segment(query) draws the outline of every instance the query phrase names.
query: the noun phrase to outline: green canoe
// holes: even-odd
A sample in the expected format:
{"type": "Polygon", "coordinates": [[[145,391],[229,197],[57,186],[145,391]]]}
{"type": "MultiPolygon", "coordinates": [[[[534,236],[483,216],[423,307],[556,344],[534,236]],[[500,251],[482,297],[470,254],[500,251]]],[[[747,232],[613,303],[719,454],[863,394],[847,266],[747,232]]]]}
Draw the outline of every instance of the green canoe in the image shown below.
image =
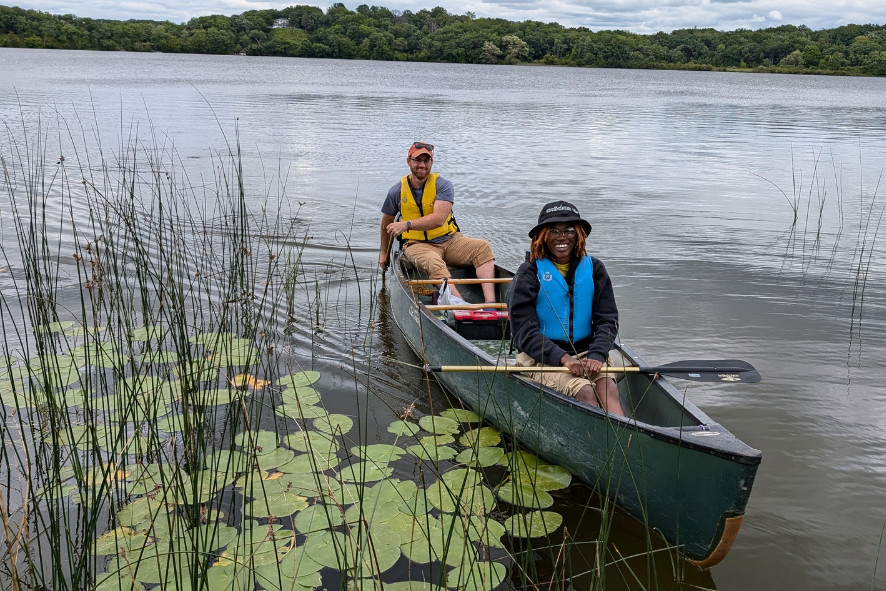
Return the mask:
{"type": "MultiPolygon", "coordinates": [[[[714,566],[726,556],[738,533],[762,453],[747,445],[692,404],[671,383],[659,375],[627,372],[618,380],[622,405],[629,417],[617,417],[563,395],[515,373],[503,371],[441,371],[434,374],[438,381],[472,410],[547,461],[561,465],[662,536],[670,544],[681,549],[686,558],[702,567],[714,566]]],[[[390,293],[391,313],[407,341],[427,366],[504,366],[510,349],[506,331],[498,326],[479,327],[466,323],[455,326],[444,318],[445,312],[432,305],[433,286],[415,283],[423,278],[397,256],[393,266],[397,280],[390,293]]],[[[464,283],[458,290],[470,301],[483,301],[479,286],[464,283]]],[[[646,368],[646,362],[630,348],[621,344],[622,354],[635,365],[646,368]]],[[[455,269],[453,277],[471,278],[473,269],[455,269]]],[[[497,267],[497,276],[504,279],[513,274],[497,267]]],[[[501,302],[508,283],[498,285],[501,302]]]]}

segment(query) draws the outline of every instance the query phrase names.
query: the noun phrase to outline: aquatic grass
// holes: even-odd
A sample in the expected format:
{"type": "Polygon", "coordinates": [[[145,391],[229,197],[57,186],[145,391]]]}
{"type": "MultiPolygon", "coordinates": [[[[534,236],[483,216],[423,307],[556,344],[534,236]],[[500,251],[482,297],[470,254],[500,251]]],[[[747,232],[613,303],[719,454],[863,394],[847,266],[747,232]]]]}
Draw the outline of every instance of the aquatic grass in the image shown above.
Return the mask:
{"type": "MultiPolygon", "coordinates": [[[[551,494],[570,486],[572,476],[525,453],[470,411],[452,405],[426,382],[427,407],[440,413],[390,409],[392,443],[369,441],[367,418],[373,375],[356,371],[363,362],[359,346],[350,351],[357,413],[352,417],[333,412],[311,363],[291,356],[280,318],[292,317],[297,304],[310,311],[312,329],[328,322],[345,296],[330,289],[328,266],[312,276],[302,263],[309,232],[281,226],[279,211],[250,211],[237,145],[213,152],[213,181],[192,183],[171,145],[151,132],[144,143],[133,129],[116,154],[99,151],[99,161],[77,155],[55,161],[45,143],[20,145],[3,157],[4,185],[15,220],[17,249],[2,245],[6,266],[15,270],[15,282],[2,292],[3,365],[0,369],[1,442],[0,521],[11,561],[0,569],[0,587],[69,589],[166,587],[207,588],[404,588],[407,579],[455,589],[488,589],[514,578],[536,588],[544,582],[533,553],[541,552],[558,573],[556,585],[563,589],[577,573],[571,560],[587,544],[570,537],[551,494]]],[[[604,588],[606,569],[627,562],[608,548],[611,501],[588,502],[585,514],[603,519],[595,547],[594,588],[604,588]]],[[[70,130],[59,152],[67,152],[75,134],[70,130]]],[[[351,252],[351,270],[360,273],[351,252]]]]}

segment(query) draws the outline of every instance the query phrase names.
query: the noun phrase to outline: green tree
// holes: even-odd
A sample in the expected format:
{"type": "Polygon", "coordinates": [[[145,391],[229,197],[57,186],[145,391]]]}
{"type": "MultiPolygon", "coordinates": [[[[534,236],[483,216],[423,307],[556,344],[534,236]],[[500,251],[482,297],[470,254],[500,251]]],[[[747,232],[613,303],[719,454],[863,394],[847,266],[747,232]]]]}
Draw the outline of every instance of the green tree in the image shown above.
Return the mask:
{"type": "Polygon", "coordinates": [[[481,49],[481,62],[491,64],[497,63],[499,58],[502,54],[501,49],[496,45],[490,41],[485,41],[481,49]]]}
{"type": "Polygon", "coordinates": [[[514,35],[506,35],[501,38],[500,44],[506,60],[510,63],[515,63],[527,59],[529,55],[529,47],[527,43],[520,38],[514,35]]]}

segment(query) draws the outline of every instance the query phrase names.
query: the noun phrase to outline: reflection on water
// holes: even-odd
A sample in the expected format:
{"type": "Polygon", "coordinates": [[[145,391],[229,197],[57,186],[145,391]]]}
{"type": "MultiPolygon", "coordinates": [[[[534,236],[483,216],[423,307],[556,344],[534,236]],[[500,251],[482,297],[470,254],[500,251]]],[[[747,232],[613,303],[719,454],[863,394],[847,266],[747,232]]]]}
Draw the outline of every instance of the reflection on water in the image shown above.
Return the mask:
{"type": "MultiPolygon", "coordinates": [[[[465,233],[489,238],[500,264],[513,268],[521,261],[541,203],[562,198],[575,202],[594,227],[589,248],[608,265],[620,304],[622,338],[655,364],[694,358],[743,358],[757,366],[765,381],[750,387],[678,384],[694,402],[764,454],[742,531],[729,557],[712,572],[719,589],[833,589],[883,586],[883,574],[872,575],[884,521],[886,396],[881,377],[886,371],[886,258],[878,224],[886,202],[877,181],[886,164],[884,80],[711,73],[507,67],[0,49],[6,83],[0,90],[3,156],[22,145],[21,127],[53,126],[63,147],[77,140],[106,151],[135,136],[176,157],[170,174],[191,184],[195,203],[211,203],[219,152],[240,145],[245,172],[244,188],[253,209],[284,207],[286,223],[298,224],[307,240],[300,264],[314,280],[297,285],[293,307],[278,318],[294,353],[323,374],[327,400],[340,412],[353,413],[355,375],[375,426],[414,403],[422,413],[443,394],[423,378],[415,358],[390,322],[376,262],[380,204],[387,189],[405,171],[405,145],[421,138],[438,146],[434,168],[455,183],[457,216],[465,233]]],[[[48,205],[48,219],[84,218],[78,182],[90,173],[71,153],[48,153],[47,162],[66,156],[70,195],[48,205]]],[[[7,258],[0,265],[0,291],[8,296],[17,265],[8,203],[0,203],[0,236],[7,258]]],[[[48,237],[62,261],[71,235],[48,237]]],[[[712,588],[713,581],[686,570],[686,583],[712,588]]],[[[72,267],[63,266],[73,290],[77,281],[72,267]]],[[[664,557],[652,569],[673,567],[664,557]]],[[[617,521],[617,536],[631,528],[617,521]]]]}

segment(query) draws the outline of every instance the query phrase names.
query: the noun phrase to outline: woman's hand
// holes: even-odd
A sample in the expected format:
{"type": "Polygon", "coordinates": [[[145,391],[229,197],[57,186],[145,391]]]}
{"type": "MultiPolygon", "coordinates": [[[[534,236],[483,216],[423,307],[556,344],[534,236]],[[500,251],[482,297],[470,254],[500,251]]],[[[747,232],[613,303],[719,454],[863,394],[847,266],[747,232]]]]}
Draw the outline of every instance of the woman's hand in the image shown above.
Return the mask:
{"type": "Polygon", "coordinates": [[[573,376],[580,377],[585,376],[585,367],[582,361],[568,354],[564,354],[561,358],[560,362],[562,366],[567,367],[573,376]]]}
{"type": "Polygon", "coordinates": [[[580,360],[568,354],[564,354],[560,361],[562,366],[567,367],[572,375],[579,377],[587,377],[598,373],[603,366],[603,362],[598,360],[585,358],[580,360]]]}

